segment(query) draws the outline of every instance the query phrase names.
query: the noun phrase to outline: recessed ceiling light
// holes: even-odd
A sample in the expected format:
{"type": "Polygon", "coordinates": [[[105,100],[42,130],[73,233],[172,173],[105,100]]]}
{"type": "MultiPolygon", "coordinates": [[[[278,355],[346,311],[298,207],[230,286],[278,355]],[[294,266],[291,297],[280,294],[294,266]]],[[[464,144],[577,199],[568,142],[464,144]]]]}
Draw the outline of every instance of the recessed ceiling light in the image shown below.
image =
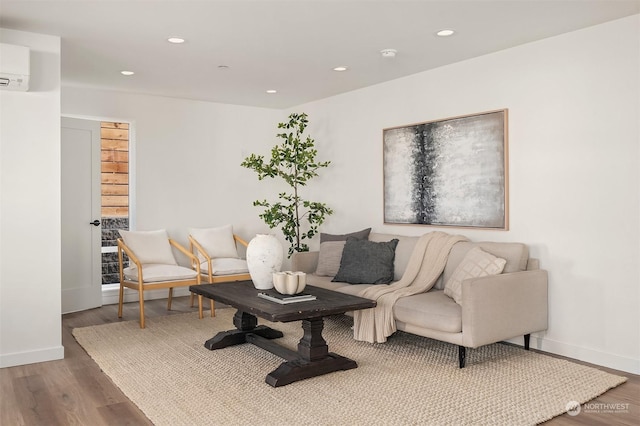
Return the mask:
{"type": "Polygon", "coordinates": [[[229,66],[225,65],[219,65],[216,67],[220,70],[228,70],[229,68],[229,66]]]}
{"type": "Polygon", "coordinates": [[[266,93],[271,94],[273,94],[277,93],[277,90],[273,89],[268,89],[270,90],[266,90],[266,93]]]}
{"type": "Polygon", "coordinates": [[[167,41],[174,44],[180,44],[185,42],[185,39],[177,37],[170,37],[172,38],[168,38],[167,41]]]}
{"type": "Polygon", "coordinates": [[[455,31],[450,29],[444,29],[437,32],[436,35],[440,37],[447,37],[452,35],[455,34],[455,31]]]}
{"type": "Polygon", "coordinates": [[[339,72],[347,71],[348,69],[348,67],[344,66],[340,66],[333,68],[334,71],[339,72]]]}
{"type": "Polygon", "coordinates": [[[130,76],[136,74],[132,71],[124,70],[120,72],[121,74],[126,76],[130,76]]]}

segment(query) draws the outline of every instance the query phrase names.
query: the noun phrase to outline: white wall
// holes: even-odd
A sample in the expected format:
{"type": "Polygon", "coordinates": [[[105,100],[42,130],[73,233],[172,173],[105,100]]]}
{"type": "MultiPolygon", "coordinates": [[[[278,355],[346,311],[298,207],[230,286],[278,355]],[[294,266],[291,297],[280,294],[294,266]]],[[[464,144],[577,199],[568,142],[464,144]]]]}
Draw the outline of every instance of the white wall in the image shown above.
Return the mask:
{"type": "Polygon", "coordinates": [[[268,153],[275,140],[276,126],[284,113],[269,109],[220,104],[197,101],[64,86],[62,96],[62,114],[98,119],[116,117],[131,122],[134,136],[134,157],[136,226],[139,231],[166,228],[172,237],[186,244],[188,227],[211,227],[232,223],[236,232],[246,237],[269,230],[257,216],[260,209],[252,207],[253,199],[270,196],[273,191],[258,181],[254,173],[239,166],[242,160],[253,152],[268,153]]]}
{"type": "Polygon", "coordinates": [[[0,91],[0,368],[63,358],[64,351],[61,342],[61,276],[60,171],[60,39],[57,37],[0,29],[0,42],[28,46],[31,50],[31,75],[29,92],[0,91]]]}
{"type": "Polygon", "coordinates": [[[322,231],[349,232],[369,225],[378,231],[417,235],[435,229],[430,227],[383,225],[382,128],[504,108],[509,108],[510,180],[510,231],[443,229],[448,232],[461,233],[474,240],[519,241],[529,244],[532,256],[540,258],[542,266],[549,271],[549,329],[531,343],[544,350],[640,374],[640,249],[639,177],[640,21],[638,15],[433,70],[294,108],[309,113],[312,125],[308,128],[317,141],[319,153],[333,161],[330,174],[326,173],[314,196],[327,201],[336,210],[322,231]]]}

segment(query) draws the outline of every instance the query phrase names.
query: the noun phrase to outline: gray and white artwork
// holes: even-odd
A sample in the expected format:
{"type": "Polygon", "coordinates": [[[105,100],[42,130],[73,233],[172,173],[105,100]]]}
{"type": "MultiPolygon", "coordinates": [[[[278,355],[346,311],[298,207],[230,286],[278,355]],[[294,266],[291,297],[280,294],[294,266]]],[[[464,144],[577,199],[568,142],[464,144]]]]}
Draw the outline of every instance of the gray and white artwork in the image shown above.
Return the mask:
{"type": "Polygon", "coordinates": [[[486,113],[383,130],[384,160],[384,223],[417,224],[492,228],[507,229],[506,206],[506,128],[507,110],[486,113]]]}

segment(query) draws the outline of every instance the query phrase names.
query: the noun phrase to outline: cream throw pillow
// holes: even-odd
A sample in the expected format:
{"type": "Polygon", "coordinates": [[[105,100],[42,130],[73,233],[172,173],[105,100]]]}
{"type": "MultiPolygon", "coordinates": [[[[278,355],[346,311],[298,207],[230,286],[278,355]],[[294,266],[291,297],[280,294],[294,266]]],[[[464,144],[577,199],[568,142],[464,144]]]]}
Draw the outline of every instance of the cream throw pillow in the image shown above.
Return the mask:
{"type": "Polygon", "coordinates": [[[316,275],[334,277],[337,273],[340,267],[343,251],[346,241],[328,241],[320,243],[320,247],[316,275]]]}
{"type": "MultiPolygon", "coordinates": [[[[214,228],[190,228],[188,231],[191,236],[202,246],[211,258],[239,258],[233,234],[232,224],[214,228]]],[[[205,260],[202,256],[200,260],[205,260]]]]}
{"type": "Polygon", "coordinates": [[[506,263],[506,259],[498,258],[484,251],[478,247],[473,247],[465,256],[453,273],[451,277],[445,285],[444,292],[446,295],[454,299],[456,303],[461,304],[461,286],[463,281],[467,279],[500,274],[503,270],[506,263]]]}
{"type": "Polygon", "coordinates": [[[177,265],[177,262],[173,254],[168,235],[165,229],[153,231],[130,231],[120,230],[119,232],[122,237],[124,242],[133,252],[142,264],[154,264],[177,265]]]}

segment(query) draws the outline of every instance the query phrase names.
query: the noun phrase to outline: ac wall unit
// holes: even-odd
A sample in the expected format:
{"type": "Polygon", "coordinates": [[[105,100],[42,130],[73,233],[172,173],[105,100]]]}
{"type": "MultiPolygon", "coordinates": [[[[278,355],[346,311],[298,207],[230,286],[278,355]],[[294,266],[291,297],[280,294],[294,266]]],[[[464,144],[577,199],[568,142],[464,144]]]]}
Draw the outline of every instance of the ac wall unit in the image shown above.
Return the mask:
{"type": "Polygon", "coordinates": [[[0,89],[8,90],[27,91],[29,87],[30,67],[30,51],[28,47],[8,44],[0,43],[0,89]]]}

